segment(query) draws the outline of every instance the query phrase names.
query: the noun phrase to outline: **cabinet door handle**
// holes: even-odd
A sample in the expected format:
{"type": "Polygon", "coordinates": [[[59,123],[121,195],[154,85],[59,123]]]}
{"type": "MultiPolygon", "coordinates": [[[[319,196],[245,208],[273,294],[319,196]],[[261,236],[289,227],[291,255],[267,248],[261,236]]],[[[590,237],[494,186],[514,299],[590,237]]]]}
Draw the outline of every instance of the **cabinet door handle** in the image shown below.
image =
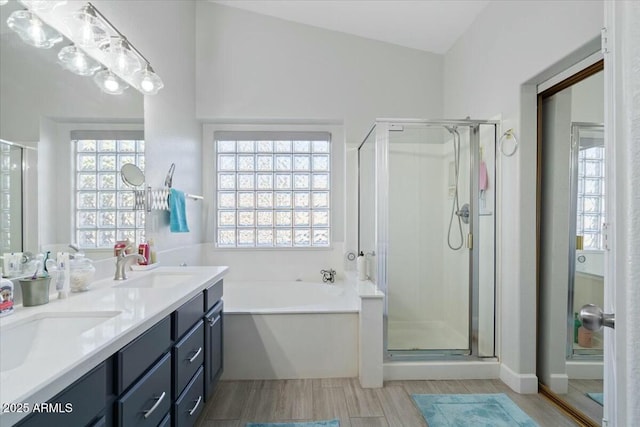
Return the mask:
{"type": "Polygon", "coordinates": [[[162,394],[158,397],[156,402],[149,410],[145,411],[144,412],[144,417],[145,419],[149,417],[157,408],[160,404],[164,398],[166,394],[166,392],[162,392],[162,394]]]}
{"type": "Polygon", "coordinates": [[[214,319],[208,319],[209,325],[212,326],[213,326],[220,320],[221,316],[219,315],[214,319]]]}
{"type": "Polygon", "coordinates": [[[192,357],[188,359],[189,363],[193,363],[195,359],[199,356],[202,351],[202,347],[199,347],[199,348],[196,352],[192,357]]]}
{"type": "Polygon", "coordinates": [[[202,400],[202,396],[199,396],[194,406],[191,410],[188,411],[190,417],[191,416],[195,413],[195,412],[200,404],[202,400]]]}

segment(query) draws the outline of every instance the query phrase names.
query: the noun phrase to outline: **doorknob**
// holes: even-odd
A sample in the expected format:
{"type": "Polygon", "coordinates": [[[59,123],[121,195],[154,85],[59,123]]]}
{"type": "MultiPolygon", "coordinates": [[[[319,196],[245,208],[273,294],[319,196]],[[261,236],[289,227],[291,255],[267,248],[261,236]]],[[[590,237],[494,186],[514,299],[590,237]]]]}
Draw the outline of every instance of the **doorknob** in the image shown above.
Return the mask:
{"type": "Polygon", "coordinates": [[[583,326],[590,331],[599,331],[604,326],[614,329],[615,327],[615,315],[612,313],[604,313],[601,308],[593,304],[586,304],[581,308],[579,316],[583,326]]]}

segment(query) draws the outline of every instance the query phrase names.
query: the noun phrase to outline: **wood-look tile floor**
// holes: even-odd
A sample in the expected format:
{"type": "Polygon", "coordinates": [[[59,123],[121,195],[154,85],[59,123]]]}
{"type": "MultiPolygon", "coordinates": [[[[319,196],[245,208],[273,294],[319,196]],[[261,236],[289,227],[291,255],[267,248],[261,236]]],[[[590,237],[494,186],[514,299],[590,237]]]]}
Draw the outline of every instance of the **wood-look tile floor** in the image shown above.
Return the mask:
{"type": "Polygon", "coordinates": [[[330,379],[220,381],[213,397],[207,404],[198,422],[197,427],[244,427],[247,422],[283,422],[340,419],[340,427],[428,427],[410,396],[415,393],[422,394],[483,393],[504,393],[542,427],[560,427],[577,425],[541,395],[522,395],[514,392],[500,380],[388,381],[380,389],[362,389],[357,378],[338,378],[330,379]]]}

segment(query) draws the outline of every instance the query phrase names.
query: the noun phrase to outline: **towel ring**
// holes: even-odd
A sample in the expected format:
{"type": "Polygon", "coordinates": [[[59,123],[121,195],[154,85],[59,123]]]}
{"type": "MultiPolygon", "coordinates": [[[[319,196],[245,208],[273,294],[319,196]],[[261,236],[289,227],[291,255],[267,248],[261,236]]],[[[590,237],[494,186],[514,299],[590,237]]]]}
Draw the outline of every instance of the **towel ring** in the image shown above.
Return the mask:
{"type": "Polygon", "coordinates": [[[516,152],[518,148],[518,141],[513,131],[513,129],[509,129],[503,133],[499,140],[499,148],[503,155],[507,157],[509,157],[513,156],[516,152]],[[513,149],[509,152],[508,153],[504,151],[504,146],[503,144],[506,139],[513,139],[514,141],[514,145],[513,149]]]}

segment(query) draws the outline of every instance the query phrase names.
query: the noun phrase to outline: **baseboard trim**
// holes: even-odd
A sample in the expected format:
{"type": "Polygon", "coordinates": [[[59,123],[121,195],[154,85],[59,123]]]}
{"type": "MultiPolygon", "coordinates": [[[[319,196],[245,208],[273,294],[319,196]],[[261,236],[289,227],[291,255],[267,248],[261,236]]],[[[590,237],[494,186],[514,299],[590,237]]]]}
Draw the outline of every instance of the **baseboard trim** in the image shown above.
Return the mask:
{"type": "Polygon", "coordinates": [[[515,372],[503,363],[500,366],[500,371],[499,378],[513,390],[518,393],[523,394],[536,394],[538,391],[538,377],[534,374],[519,374],[515,372]]]}
{"type": "Polygon", "coordinates": [[[383,365],[383,376],[385,381],[394,380],[442,380],[465,379],[495,379],[499,378],[500,363],[496,361],[462,361],[458,362],[452,361],[424,361],[422,362],[385,362],[383,365]]]}

